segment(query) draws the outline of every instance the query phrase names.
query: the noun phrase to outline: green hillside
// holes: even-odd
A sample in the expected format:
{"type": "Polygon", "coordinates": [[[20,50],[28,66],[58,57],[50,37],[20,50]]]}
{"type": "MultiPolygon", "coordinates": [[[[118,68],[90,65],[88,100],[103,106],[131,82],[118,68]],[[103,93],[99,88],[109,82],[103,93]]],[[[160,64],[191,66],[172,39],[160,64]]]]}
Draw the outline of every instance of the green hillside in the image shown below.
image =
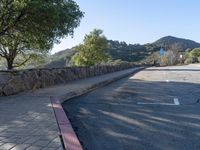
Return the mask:
{"type": "Polygon", "coordinates": [[[44,66],[46,68],[60,68],[68,66],[70,66],[70,62],[71,58],[74,54],[74,51],[71,49],[65,49],[67,50],[60,51],[50,56],[44,66]]]}
{"type": "MultiPolygon", "coordinates": [[[[200,44],[194,41],[170,36],[166,36],[152,43],[142,45],[138,44],[127,44],[127,43],[122,41],[122,42],[114,40],[108,40],[108,47],[106,51],[109,56],[114,60],[118,60],[130,62],[152,62],[152,60],[155,56],[157,57],[159,51],[161,46],[167,50],[172,50],[185,51],[189,49],[192,49],[200,47],[200,44]]],[[[50,56],[44,67],[49,68],[57,68],[69,66],[72,65],[70,61],[75,52],[71,49],[67,49],[62,51],[61,51],[50,56]]]]}

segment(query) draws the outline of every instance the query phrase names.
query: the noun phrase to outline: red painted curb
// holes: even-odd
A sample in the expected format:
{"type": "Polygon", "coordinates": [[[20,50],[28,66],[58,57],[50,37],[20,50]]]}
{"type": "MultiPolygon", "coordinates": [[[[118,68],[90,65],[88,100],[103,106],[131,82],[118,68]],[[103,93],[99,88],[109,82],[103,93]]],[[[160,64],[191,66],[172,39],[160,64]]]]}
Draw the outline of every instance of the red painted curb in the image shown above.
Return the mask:
{"type": "Polygon", "coordinates": [[[63,142],[64,148],[67,150],[83,150],[83,149],[78,138],[77,137],[67,116],[65,112],[62,107],[61,103],[65,101],[65,100],[69,100],[70,98],[82,95],[91,91],[97,88],[97,87],[101,87],[104,85],[106,85],[114,81],[122,78],[136,72],[141,70],[145,68],[144,67],[140,67],[135,70],[131,71],[128,72],[123,75],[116,77],[111,80],[109,80],[103,81],[97,84],[97,83],[91,86],[84,90],[83,89],[79,91],[72,91],[66,94],[56,97],[50,97],[53,109],[54,109],[55,116],[59,127],[63,142]]]}
{"type": "Polygon", "coordinates": [[[57,122],[59,127],[63,142],[65,150],[83,150],[83,149],[78,138],[75,133],[69,120],[67,116],[66,115],[65,111],[64,111],[60,102],[60,99],[55,97],[50,97],[50,98],[57,122]]]}

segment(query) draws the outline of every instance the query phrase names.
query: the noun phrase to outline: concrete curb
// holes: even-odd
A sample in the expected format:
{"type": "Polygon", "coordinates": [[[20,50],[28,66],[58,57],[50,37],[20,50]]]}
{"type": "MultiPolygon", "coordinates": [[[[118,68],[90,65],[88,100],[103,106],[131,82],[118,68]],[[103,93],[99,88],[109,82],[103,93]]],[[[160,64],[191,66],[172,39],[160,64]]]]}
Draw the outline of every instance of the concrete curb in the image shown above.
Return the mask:
{"type": "Polygon", "coordinates": [[[135,68],[135,69],[114,78],[105,80],[92,85],[84,89],[80,89],[79,91],[72,91],[60,96],[56,97],[50,97],[52,105],[52,107],[54,110],[55,116],[60,130],[63,144],[65,150],[83,150],[83,149],[78,138],[75,133],[69,120],[65,113],[64,109],[62,107],[62,103],[73,98],[77,97],[90,92],[96,89],[106,85],[123,78],[128,76],[131,74],[136,73],[139,71],[144,69],[146,67],[137,67],[139,68],[135,68]]]}
{"type": "Polygon", "coordinates": [[[61,135],[61,139],[63,147],[66,150],[83,150],[81,145],[79,141],[77,136],[76,135],[68,118],[66,115],[58,98],[54,97],[50,97],[52,105],[56,119],[57,123],[58,124],[61,135]]]}

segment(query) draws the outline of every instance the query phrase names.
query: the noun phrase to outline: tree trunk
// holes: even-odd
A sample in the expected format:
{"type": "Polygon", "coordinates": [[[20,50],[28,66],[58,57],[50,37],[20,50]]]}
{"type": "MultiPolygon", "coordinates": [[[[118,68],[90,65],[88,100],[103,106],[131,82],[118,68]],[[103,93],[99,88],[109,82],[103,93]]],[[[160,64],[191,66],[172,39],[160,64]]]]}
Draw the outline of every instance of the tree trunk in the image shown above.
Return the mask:
{"type": "Polygon", "coordinates": [[[12,58],[7,58],[7,70],[13,70],[13,65],[14,59],[12,58]]]}

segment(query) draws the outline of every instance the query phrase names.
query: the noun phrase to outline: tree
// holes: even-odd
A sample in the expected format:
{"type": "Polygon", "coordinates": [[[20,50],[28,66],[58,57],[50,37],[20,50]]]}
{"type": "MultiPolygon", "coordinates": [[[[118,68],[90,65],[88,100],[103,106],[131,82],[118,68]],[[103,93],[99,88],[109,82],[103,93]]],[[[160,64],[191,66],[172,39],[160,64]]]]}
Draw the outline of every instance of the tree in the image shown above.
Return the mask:
{"type": "Polygon", "coordinates": [[[200,48],[196,48],[194,49],[190,52],[192,56],[198,58],[200,61],[200,48]]]}
{"type": "Polygon", "coordinates": [[[196,48],[191,50],[187,52],[186,51],[185,58],[185,63],[187,64],[191,63],[195,63],[200,62],[200,48],[196,48]]]}
{"type": "Polygon", "coordinates": [[[161,59],[161,64],[164,65],[176,65],[178,63],[179,57],[179,52],[174,50],[169,50],[165,52],[165,54],[161,59]]]}
{"type": "Polygon", "coordinates": [[[76,53],[75,54],[72,58],[72,63],[77,66],[93,66],[93,65],[101,63],[107,61],[109,57],[108,56],[105,52],[106,48],[107,48],[108,44],[106,37],[103,35],[103,31],[98,29],[95,29],[87,35],[85,36],[84,40],[84,44],[81,44],[75,48],[76,53]]]}
{"type": "Polygon", "coordinates": [[[15,2],[12,0],[1,0],[0,5],[0,36],[5,35],[7,31],[8,31],[15,25],[23,18],[25,14],[24,12],[25,10],[23,9],[19,10],[21,9],[16,9],[13,4],[15,2]]]}
{"type": "Polygon", "coordinates": [[[153,52],[143,60],[142,61],[143,63],[154,64],[152,65],[157,65],[157,64],[160,60],[160,56],[158,52],[153,52]]]}
{"type": "Polygon", "coordinates": [[[25,64],[29,60],[37,55],[42,55],[48,53],[51,48],[52,48],[54,43],[59,43],[60,39],[73,34],[74,29],[80,24],[80,21],[83,16],[83,12],[81,12],[78,5],[72,0],[64,1],[66,0],[6,0],[2,0],[0,3],[0,18],[4,18],[0,20],[0,56],[6,59],[8,69],[13,69],[13,67],[18,67],[25,64]],[[21,62],[15,63],[15,60],[18,56],[23,59],[21,62]]]}

